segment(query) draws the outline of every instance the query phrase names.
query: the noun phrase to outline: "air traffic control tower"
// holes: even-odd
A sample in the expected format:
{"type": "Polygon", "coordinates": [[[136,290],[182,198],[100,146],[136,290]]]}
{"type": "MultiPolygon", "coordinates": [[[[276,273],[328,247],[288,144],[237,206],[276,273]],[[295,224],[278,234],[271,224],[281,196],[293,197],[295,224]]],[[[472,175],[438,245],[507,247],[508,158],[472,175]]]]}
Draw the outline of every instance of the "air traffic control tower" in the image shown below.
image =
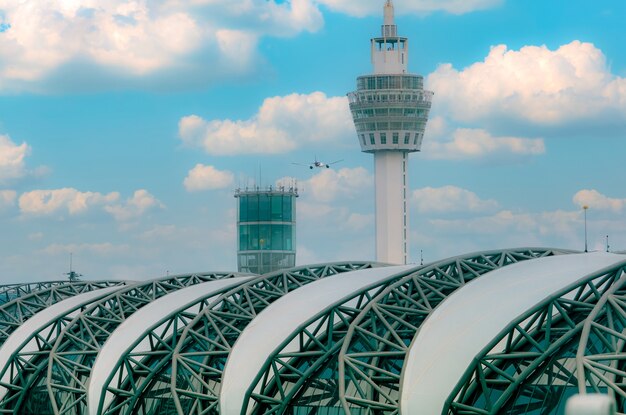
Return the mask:
{"type": "Polygon", "coordinates": [[[238,200],[238,214],[237,218],[238,232],[238,272],[247,272],[261,274],[294,267],[296,258],[296,199],[298,195],[298,189],[293,186],[286,187],[243,189],[236,190],[235,196],[238,200]]]}
{"type": "Polygon", "coordinates": [[[376,256],[378,261],[399,264],[407,264],[408,242],[408,207],[407,203],[408,185],[408,153],[420,151],[424,133],[431,105],[433,92],[423,90],[423,76],[408,74],[409,43],[407,38],[398,36],[394,15],[394,7],[391,0],[386,0],[384,7],[384,20],[381,36],[371,39],[371,56],[374,74],[357,77],[357,90],[348,94],[352,114],[362,152],[374,153],[375,165],[376,219],[376,256]]]}

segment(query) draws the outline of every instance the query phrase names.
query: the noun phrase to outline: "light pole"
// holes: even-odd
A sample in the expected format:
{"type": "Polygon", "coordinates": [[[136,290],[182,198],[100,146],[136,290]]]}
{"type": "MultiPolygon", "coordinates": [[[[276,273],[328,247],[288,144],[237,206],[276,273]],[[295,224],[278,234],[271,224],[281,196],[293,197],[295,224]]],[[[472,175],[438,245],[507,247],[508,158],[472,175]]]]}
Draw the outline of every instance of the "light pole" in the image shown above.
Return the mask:
{"type": "Polygon", "coordinates": [[[587,248],[587,209],[589,209],[589,206],[585,205],[584,207],[583,205],[583,210],[585,213],[585,252],[589,252],[589,250],[587,248]]]}

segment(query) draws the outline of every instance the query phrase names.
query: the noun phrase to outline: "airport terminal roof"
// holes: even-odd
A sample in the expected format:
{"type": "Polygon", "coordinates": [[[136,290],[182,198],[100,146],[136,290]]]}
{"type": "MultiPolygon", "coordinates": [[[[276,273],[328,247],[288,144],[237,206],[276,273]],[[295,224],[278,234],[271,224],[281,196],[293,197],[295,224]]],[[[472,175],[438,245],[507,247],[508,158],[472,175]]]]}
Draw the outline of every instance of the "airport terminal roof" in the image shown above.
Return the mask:
{"type": "Polygon", "coordinates": [[[597,391],[624,396],[622,334],[626,328],[626,256],[609,253],[582,253],[546,248],[520,248],[467,254],[423,265],[392,266],[368,261],[310,265],[263,275],[212,272],[173,276],[148,281],[52,282],[0,286],[0,413],[41,414],[245,414],[249,413],[338,414],[342,413],[463,414],[536,413],[559,413],[570,394],[597,391]]]}

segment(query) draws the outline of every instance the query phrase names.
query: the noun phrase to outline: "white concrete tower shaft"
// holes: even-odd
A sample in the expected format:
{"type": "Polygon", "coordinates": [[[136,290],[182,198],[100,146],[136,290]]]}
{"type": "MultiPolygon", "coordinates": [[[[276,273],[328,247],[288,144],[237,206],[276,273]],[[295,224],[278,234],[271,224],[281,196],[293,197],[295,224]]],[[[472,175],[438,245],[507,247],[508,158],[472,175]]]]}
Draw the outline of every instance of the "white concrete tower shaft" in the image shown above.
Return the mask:
{"type": "Polygon", "coordinates": [[[376,152],[374,158],[375,162],[376,232],[376,254],[377,260],[394,264],[406,264],[408,259],[408,229],[407,182],[408,155],[406,152],[388,151],[376,152]]]}
{"type": "Polygon", "coordinates": [[[408,244],[409,220],[407,196],[409,192],[408,181],[408,153],[420,151],[432,99],[432,93],[423,89],[423,77],[408,73],[408,62],[409,50],[408,39],[398,36],[395,21],[393,4],[391,0],[386,0],[384,7],[384,20],[381,29],[381,37],[371,38],[371,58],[374,74],[361,76],[357,80],[357,91],[348,94],[352,114],[362,151],[374,154],[375,164],[376,208],[376,255],[378,261],[399,264],[407,264],[409,248],[408,244]]]}

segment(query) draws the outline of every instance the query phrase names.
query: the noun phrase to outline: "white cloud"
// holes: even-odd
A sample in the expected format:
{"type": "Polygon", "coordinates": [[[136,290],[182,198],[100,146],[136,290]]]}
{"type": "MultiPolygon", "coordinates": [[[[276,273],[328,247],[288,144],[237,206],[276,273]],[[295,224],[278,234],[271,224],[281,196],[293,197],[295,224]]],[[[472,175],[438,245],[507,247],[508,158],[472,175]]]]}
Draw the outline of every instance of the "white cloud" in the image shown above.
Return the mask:
{"type": "Polygon", "coordinates": [[[296,266],[324,263],[324,259],[323,259],[317,254],[316,250],[310,248],[301,243],[298,243],[297,247],[296,266]]]}
{"type": "Polygon", "coordinates": [[[136,191],[135,191],[133,196],[124,202],[126,203],[106,206],[105,205],[104,210],[112,215],[118,221],[123,222],[138,218],[148,211],[154,208],[164,208],[164,205],[146,190],[141,189],[136,191]]]}
{"type": "Polygon", "coordinates": [[[373,225],[375,221],[375,217],[374,214],[370,214],[350,213],[345,223],[346,228],[353,230],[362,230],[372,226],[373,229],[373,225]]]}
{"type": "Polygon", "coordinates": [[[19,207],[23,215],[41,216],[66,213],[72,216],[86,213],[91,210],[99,208],[110,214],[117,220],[122,222],[137,218],[152,208],[164,206],[155,197],[145,190],[135,190],[134,195],[123,203],[119,203],[120,195],[117,191],[106,194],[95,192],[82,192],[72,188],[65,188],[52,190],[36,190],[24,193],[19,198],[19,207]]]}
{"type": "MultiPolygon", "coordinates": [[[[369,258],[373,254],[374,240],[372,235],[374,231],[373,198],[373,186],[374,182],[372,174],[362,167],[355,168],[329,169],[318,170],[315,175],[306,180],[297,180],[297,185],[300,196],[297,201],[298,241],[298,264],[316,260],[331,261],[349,258],[369,258]],[[315,254],[305,251],[317,246],[315,254]],[[301,248],[306,252],[301,256],[301,248]],[[322,252],[322,256],[315,256],[322,252]]],[[[296,182],[295,178],[286,177],[276,181],[276,186],[289,188],[296,182]]]]}
{"type": "MultiPolygon", "coordinates": [[[[395,0],[394,2],[396,13],[400,13],[404,14],[413,13],[423,14],[438,11],[442,11],[454,14],[462,14],[478,10],[487,9],[501,4],[503,0],[395,0]]],[[[318,0],[319,3],[327,6],[332,10],[341,12],[356,16],[373,15],[381,14],[383,1],[345,0],[318,0]]]]}
{"type": "Polygon", "coordinates": [[[504,45],[494,46],[483,62],[476,63],[460,71],[447,64],[442,65],[433,73],[428,76],[427,82],[428,88],[436,91],[436,105],[450,114],[456,121],[474,121],[487,119],[514,118],[542,125],[555,125],[578,120],[595,120],[613,117],[624,120],[626,112],[626,79],[612,74],[603,53],[591,43],[575,41],[552,50],[545,46],[525,46],[518,51],[510,50],[504,45]]]}
{"type": "Polygon", "coordinates": [[[316,32],[323,24],[323,18],[317,6],[310,0],[295,0],[279,3],[261,0],[230,0],[227,4],[223,2],[195,0],[166,0],[155,2],[144,0],[109,0],[105,2],[94,0],[24,0],[3,3],[0,21],[4,29],[0,34],[0,91],[18,89],[43,90],[54,86],[45,79],[67,72],[63,78],[70,82],[79,82],[86,77],[96,86],[97,77],[107,72],[112,77],[135,79],[144,83],[146,75],[170,69],[181,82],[181,71],[187,74],[201,71],[228,74],[250,71],[254,66],[257,40],[263,36],[292,36],[303,31],[316,32]],[[76,63],[84,64],[81,73],[70,66],[76,63]],[[207,60],[211,62],[208,71],[205,65],[207,60]],[[104,71],[93,71],[94,66],[104,71]]]}
{"type": "Polygon", "coordinates": [[[430,212],[437,213],[462,212],[480,212],[491,211],[497,209],[499,205],[495,200],[483,200],[476,194],[468,190],[453,186],[445,186],[440,188],[427,187],[413,191],[411,200],[413,204],[419,212],[426,213],[430,212]]]}
{"type": "Polygon", "coordinates": [[[0,135],[0,183],[10,179],[21,178],[27,174],[25,163],[25,159],[30,151],[30,147],[25,143],[18,145],[13,142],[8,135],[0,135]]]}
{"type": "Polygon", "coordinates": [[[202,37],[202,27],[187,13],[150,5],[145,1],[114,0],[103,2],[92,0],[78,0],[69,2],[60,0],[18,1],[4,8],[4,18],[11,26],[0,39],[5,62],[0,71],[4,80],[31,81],[43,76],[48,72],[75,58],[83,58],[105,66],[114,67],[140,75],[174,63],[176,57],[187,53],[200,44],[202,37]]]}
{"type": "MultiPolygon", "coordinates": [[[[500,137],[494,137],[487,131],[482,129],[459,128],[451,133],[451,141],[446,137],[437,137],[429,132],[424,141],[423,150],[425,157],[433,159],[446,159],[450,160],[463,159],[491,159],[503,156],[517,158],[545,154],[545,144],[542,138],[500,137]]],[[[433,128],[438,129],[437,122],[433,128]]]]}
{"type": "Polygon", "coordinates": [[[329,169],[323,169],[308,180],[298,180],[292,177],[284,177],[276,181],[276,187],[290,188],[296,186],[299,190],[300,197],[297,203],[298,217],[309,223],[313,223],[317,221],[324,221],[330,217],[338,219],[337,224],[356,230],[362,228],[364,223],[370,220],[369,215],[351,211],[348,206],[350,201],[365,195],[373,193],[374,176],[362,167],[344,168],[339,170],[329,169]]]}
{"type": "Polygon", "coordinates": [[[51,255],[87,253],[95,254],[101,256],[125,254],[129,249],[129,245],[116,245],[109,243],[95,243],[91,244],[87,243],[81,244],[52,244],[44,248],[41,252],[48,255],[51,255]]]}
{"type": "MultiPolygon", "coordinates": [[[[523,243],[541,237],[548,237],[555,236],[571,240],[575,239],[580,226],[581,220],[580,212],[556,211],[535,213],[515,212],[508,210],[503,210],[489,216],[483,216],[467,219],[437,219],[429,221],[437,230],[469,235],[495,235],[502,238],[514,235],[523,243]]],[[[499,246],[503,246],[500,241],[499,246]]]]}
{"type": "Polygon", "coordinates": [[[4,209],[8,207],[14,206],[16,200],[17,194],[15,191],[9,190],[0,190],[0,210],[4,209]]]}
{"type": "Polygon", "coordinates": [[[48,215],[58,213],[66,212],[72,215],[84,213],[93,207],[106,205],[117,201],[120,195],[116,192],[105,194],[94,192],[81,192],[72,188],[64,188],[53,190],[36,190],[24,193],[19,197],[19,206],[22,213],[29,215],[48,215]]]}
{"type": "Polygon", "coordinates": [[[322,91],[309,94],[293,94],[282,97],[278,96],[265,99],[256,115],[246,120],[218,120],[206,121],[195,115],[182,118],[179,123],[179,136],[186,145],[201,147],[209,154],[224,155],[263,153],[285,153],[305,144],[316,143],[337,143],[355,134],[346,97],[327,97],[322,91]]]}
{"type": "Polygon", "coordinates": [[[576,193],[573,198],[573,202],[582,208],[583,206],[587,206],[591,209],[608,210],[615,212],[621,212],[626,206],[626,198],[622,199],[616,198],[611,198],[593,189],[589,190],[585,189],[576,193]]]}
{"type": "Polygon", "coordinates": [[[234,176],[232,172],[228,171],[221,171],[210,165],[197,164],[193,169],[189,171],[188,175],[184,180],[184,185],[187,191],[192,192],[196,191],[222,189],[230,187],[234,182],[234,176]]]}
{"type": "Polygon", "coordinates": [[[172,238],[176,233],[177,229],[175,225],[157,225],[149,230],[142,232],[139,236],[138,234],[139,239],[152,240],[162,240],[165,238],[172,238]]]}
{"type": "Polygon", "coordinates": [[[307,197],[316,202],[328,203],[340,199],[349,199],[368,191],[373,192],[374,177],[364,167],[357,167],[355,168],[343,168],[338,170],[332,169],[324,169],[309,179],[300,182],[299,186],[307,197]]]}
{"type": "Polygon", "coordinates": [[[31,241],[41,241],[44,237],[45,236],[43,232],[35,232],[28,235],[28,239],[31,241]]]}

